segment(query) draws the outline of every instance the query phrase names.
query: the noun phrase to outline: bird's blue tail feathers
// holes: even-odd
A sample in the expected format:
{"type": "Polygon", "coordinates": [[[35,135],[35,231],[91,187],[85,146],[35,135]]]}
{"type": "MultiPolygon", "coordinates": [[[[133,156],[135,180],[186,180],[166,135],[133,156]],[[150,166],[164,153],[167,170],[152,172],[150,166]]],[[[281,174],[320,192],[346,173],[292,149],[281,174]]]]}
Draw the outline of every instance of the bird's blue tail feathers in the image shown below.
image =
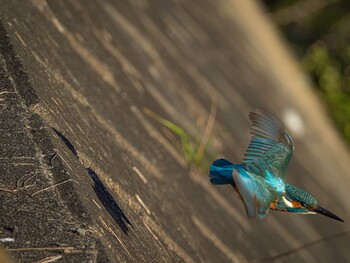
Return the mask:
{"type": "Polygon", "coordinates": [[[237,165],[232,164],[232,163],[225,159],[216,159],[210,167],[210,180],[212,184],[230,184],[234,186],[235,186],[235,183],[233,179],[233,172],[237,165]]]}

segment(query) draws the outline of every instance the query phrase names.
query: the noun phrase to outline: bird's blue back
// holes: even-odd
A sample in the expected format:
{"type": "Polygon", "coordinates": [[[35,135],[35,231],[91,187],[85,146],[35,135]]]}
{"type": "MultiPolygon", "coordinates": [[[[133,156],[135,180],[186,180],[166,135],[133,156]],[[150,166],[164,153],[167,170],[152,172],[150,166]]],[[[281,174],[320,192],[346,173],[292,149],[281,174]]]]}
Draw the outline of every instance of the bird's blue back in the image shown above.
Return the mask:
{"type": "Polygon", "coordinates": [[[241,164],[233,164],[224,159],[218,159],[210,166],[210,172],[211,182],[214,184],[230,184],[236,188],[244,203],[248,216],[253,217],[257,215],[261,218],[265,216],[269,209],[272,200],[280,198],[284,189],[284,181],[280,178],[274,176],[271,172],[267,170],[265,175],[257,175],[250,172],[241,164]]]}

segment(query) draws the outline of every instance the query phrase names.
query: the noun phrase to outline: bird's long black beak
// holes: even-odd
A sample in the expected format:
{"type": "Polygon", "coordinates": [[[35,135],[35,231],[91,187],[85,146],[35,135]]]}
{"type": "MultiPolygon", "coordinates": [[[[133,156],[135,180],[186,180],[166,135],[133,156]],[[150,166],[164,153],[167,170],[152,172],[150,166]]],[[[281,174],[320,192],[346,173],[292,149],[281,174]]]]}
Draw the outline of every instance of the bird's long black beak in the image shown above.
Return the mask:
{"type": "Polygon", "coordinates": [[[315,209],[312,209],[312,211],[317,212],[315,213],[321,214],[325,216],[329,217],[338,221],[344,222],[343,220],[334,214],[327,210],[319,206],[315,209]]]}

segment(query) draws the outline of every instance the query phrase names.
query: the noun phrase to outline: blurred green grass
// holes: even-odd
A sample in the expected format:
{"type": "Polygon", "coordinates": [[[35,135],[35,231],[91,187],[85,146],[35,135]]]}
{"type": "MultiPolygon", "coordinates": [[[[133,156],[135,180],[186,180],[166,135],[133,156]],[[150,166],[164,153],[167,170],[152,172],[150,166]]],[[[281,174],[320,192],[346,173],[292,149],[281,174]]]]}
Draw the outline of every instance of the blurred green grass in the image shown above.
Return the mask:
{"type": "Polygon", "coordinates": [[[281,30],[287,40],[299,58],[302,66],[305,71],[310,77],[313,87],[324,101],[336,125],[344,135],[350,144],[350,0],[264,0],[265,5],[273,20],[281,30]]]}
{"type": "Polygon", "coordinates": [[[212,105],[209,117],[205,127],[197,127],[197,134],[192,136],[184,129],[170,120],[164,118],[147,108],[143,109],[144,114],[150,117],[177,136],[177,139],[170,134],[166,133],[164,134],[169,140],[177,149],[181,154],[184,158],[186,162],[189,166],[193,165],[202,170],[206,172],[215,156],[219,155],[214,149],[209,150],[211,143],[212,137],[212,133],[215,121],[217,109],[217,104],[215,99],[212,105]]]}

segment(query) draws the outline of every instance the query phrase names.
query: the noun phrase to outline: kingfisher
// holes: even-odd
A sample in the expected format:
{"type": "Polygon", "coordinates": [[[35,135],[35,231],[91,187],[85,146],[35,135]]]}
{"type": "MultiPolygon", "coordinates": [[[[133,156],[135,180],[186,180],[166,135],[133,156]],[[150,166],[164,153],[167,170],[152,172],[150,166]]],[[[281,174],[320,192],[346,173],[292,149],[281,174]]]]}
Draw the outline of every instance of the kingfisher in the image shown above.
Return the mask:
{"type": "Polygon", "coordinates": [[[249,117],[252,123],[251,132],[251,139],[241,164],[234,164],[225,159],[217,159],[210,167],[210,179],[211,183],[217,185],[228,184],[232,185],[234,189],[243,201],[248,217],[255,217],[264,218],[270,209],[274,210],[294,213],[299,214],[313,214],[317,213],[339,221],[344,222],[341,218],[321,207],[313,196],[304,190],[285,182],[287,166],[294,152],[294,143],[284,126],[275,116],[265,110],[257,108],[250,112],[249,117]]]}

